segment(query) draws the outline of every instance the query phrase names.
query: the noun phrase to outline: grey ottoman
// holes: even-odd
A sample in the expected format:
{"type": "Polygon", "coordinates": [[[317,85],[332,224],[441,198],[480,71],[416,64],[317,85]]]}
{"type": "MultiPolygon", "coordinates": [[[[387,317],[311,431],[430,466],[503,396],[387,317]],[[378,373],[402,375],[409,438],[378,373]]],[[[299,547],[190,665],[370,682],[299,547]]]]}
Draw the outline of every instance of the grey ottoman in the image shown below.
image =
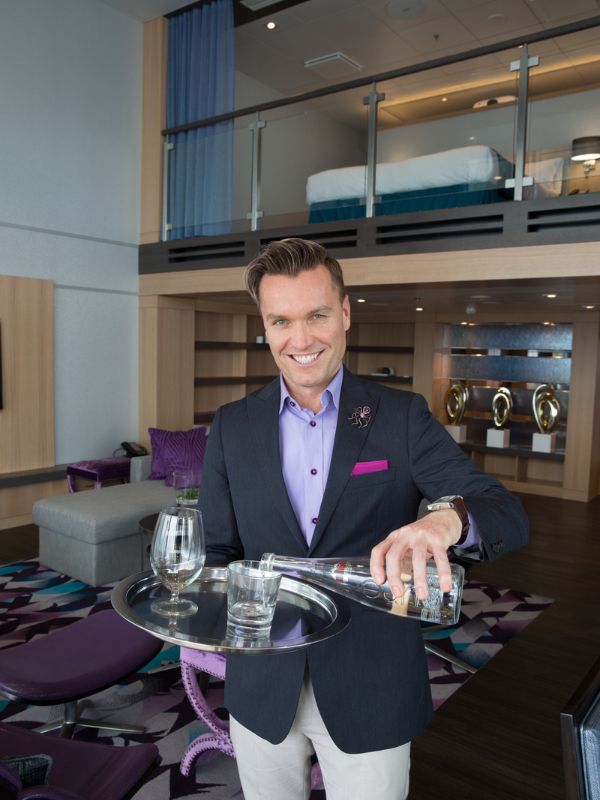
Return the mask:
{"type": "Polygon", "coordinates": [[[40,563],[54,570],[78,579],[93,586],[113,582],[143,569],[145,548],[139,528],[140,519],[176,502],[173,488],[165,486],[162,480],[143,480],[138,482],[42,499],[35,503],[32,512],[33,520],[40,528],[40,563]]]}

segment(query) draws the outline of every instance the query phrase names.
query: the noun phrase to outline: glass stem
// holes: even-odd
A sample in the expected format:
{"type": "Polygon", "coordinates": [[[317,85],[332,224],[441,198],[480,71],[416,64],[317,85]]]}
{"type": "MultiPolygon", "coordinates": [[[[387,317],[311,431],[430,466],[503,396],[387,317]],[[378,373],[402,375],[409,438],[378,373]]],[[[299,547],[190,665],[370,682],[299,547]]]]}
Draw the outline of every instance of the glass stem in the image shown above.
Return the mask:
{"type": "Polygon", "coordinates": [[[173,590],[171,596],[171,603],[176,606],[179,602],[179,590],[173,590]]]}

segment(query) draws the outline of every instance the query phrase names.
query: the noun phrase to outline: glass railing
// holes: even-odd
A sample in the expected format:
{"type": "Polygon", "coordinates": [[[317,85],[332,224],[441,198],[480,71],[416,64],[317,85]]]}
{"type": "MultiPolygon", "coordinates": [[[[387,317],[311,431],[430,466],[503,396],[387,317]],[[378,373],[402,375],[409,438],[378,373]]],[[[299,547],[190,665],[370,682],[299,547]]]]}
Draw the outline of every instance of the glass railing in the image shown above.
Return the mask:
{"type": "Polygon", "coordinates": [[[497,55],[493,64],[488,56],[397,78],[377,84],[382,96],[378,116],[375,214],[386,215],[490,203],[512,199],[512,190],[506,187],[506,180],[513,177],[516,110],[517,74],[499,70],[497,55]]]}
{"type": "Polygon", "coordinates": [[[302,225],[508,201],[537,199],[600,191],[600,171],[592,154],[600,145],[600,28],[594,28],[518,47],[504,48],[469,58],[333,92],[327,89],[294,102],[284,99],[275,107],[256,108],[251,115],[235,112],[231,120],[178,135],[168,158],[168,205],[164,220],[171,225],[167,238],[219,235],[242,231],[290,228],[302,225]]]}
{"type": "Polygon", "coordinates": [[[251,209],[252,165],[252,124],[254,117],[247,116],[204,128],[200,128],[169,137],[167,160],[165,197],[166,207],[163,239],[173,239],[222,235],[251,230],[251,221],[248,216],[251,209]]]}
{"type": "Polygon", "coordinates": [[[261,115],[265,123],[262,134],[261,187],[263,217],[261,228],[273,228],[327,221],[333,208],[345,219],[365,216],[367,125],[367,110],[362,101],[366,89],[360,88],[268,111],[261,115]],[[335,178],[342,173],[351,188],[344,187],[340,192],[335,178]],[[348,179],[347,173],[339,170],[349,170],[351,174],[348,179]]]}
{"type": "Polygon", "coordinates": [[[590,31],[581,32],[573,42],[573,35],[554,40],[557,53],[540,56],[540,64],[531,68],[529,84],[529,123],[527,172],[534,180],[531,196],[538,198],[580,194],[600,191],[600,60],[600,33],[597,29],[595,38],[590,37],[590,31]],[[572,49],[575,44],[580,45],[576,51],[572,49]],[[563,54],[563,47],[570,55],[563,54]]]}

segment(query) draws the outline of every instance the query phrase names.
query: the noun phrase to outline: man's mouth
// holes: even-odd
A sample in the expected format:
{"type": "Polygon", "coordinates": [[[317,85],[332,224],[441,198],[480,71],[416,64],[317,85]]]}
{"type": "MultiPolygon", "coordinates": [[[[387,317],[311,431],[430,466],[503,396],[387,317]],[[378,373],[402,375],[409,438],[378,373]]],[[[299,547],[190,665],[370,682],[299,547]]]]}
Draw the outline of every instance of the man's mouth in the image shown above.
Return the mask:
{"type": "Polygon", "coordinates": [[[290,357],[297,363],[301,365],[306,366],[314,363],[319,356],[320,352],[316,353],[306,354],[290,354],[290,357]]]}

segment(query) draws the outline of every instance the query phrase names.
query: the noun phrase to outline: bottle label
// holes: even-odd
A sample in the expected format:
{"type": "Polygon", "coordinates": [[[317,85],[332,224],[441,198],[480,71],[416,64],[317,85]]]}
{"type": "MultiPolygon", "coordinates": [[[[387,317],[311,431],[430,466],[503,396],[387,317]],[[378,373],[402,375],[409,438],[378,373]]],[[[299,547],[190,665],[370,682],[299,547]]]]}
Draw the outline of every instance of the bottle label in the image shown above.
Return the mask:
{"type": "Polygon", "coordinates": [[[336,582],[345,584],[349,582],[349,575],[351,571],[352,567],[347,561],[342,561],[337,563],[334,569],[333,576],[336,582]]]}

